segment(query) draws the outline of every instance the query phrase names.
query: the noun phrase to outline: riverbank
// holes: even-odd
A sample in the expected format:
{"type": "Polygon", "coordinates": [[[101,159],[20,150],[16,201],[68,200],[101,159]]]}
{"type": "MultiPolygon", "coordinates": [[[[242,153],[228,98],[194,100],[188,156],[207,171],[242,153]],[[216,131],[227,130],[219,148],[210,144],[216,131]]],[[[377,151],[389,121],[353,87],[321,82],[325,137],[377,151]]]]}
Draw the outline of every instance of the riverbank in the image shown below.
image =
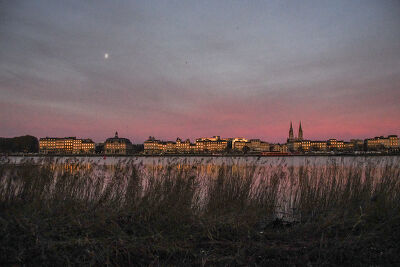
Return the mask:
{"type": "Polygon", "coordinates": [[[98,176],[94,180],[90,170],[57,174],[49,165],[31,165],[27,163],[18,167],[0,164],[0,265],[226,265],[307,265],[311,266],[330,265],[394,265],[400,262],[400,178],[399,163],[392,162],[382,167],[383,171],[377,176],[373,165],[354,166],[346,171],[335,165],[324,167],[319,173],[311,165],[304,165],[298,172],[290,174],[278,168],[264,179],[255,181],[256,171],[236,172],[231,168],[219,167],[216,179],[210,180],[207,188],[196,175],[196,169],[178,170],[168,165],[157,176],[144,181],[142,176],[135,170],[117,166],[111,179],[98,176]],[[290,200],[284,208],[280,200],[282,192],[290,192],[290,200]]]}
{"type": "Polygon", "coordinates": [[[229,157],[227,158],[236,157],[318,157],[322,156],[327,157],[337,156],[352,157],[359,157],[382,156],[400,156],[400,152],[376,152],[368,151],[370,152],[348,153],[343,152],[339,153],[313,153],[309,152],[305,153],[286,153],[264,154],[201,154],[175,154],[171,153],[163,154],[142,154],[144,153],[122,155],[120,154],[49,154],[27,153],[0,154],[0,157],[229,157]]]}

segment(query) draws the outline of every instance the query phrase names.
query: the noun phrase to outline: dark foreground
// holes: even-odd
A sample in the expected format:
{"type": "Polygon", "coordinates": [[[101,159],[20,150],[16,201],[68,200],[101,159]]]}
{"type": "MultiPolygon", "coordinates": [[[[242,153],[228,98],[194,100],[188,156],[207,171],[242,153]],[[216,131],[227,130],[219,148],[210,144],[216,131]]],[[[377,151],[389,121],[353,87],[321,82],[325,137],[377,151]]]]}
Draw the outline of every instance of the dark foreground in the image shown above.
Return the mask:
{"type": "Polygon", "coordinates": [[[19,167],[0,166],[1,185],[0,190],[0,265],[10,266],[31,265],[229,265],[297,265],[301,266],[342,265],[395,265],[400,263],[400,177],[398,165],[387,165],[377,182],[367,175],[374,173],[374,168],[362,170],[360,166],[344,172],[332,165],[319,172],[317,181],[316,172],[306,166],[297,173],[287,174],[277,171],[255,185],[253,179],[254,173],[240,175],[225,167],[220,168],[218,178],[210,182],[206,195],[199,196],[200,182],[190,170],[174,171],[173,167],[166,169],[161,179],[151,178],[145,186],[142,179],[135,170],[117,169],[108,184],[100,177],[93,179],[89,173],[64,172],[57,180],[53,171],[49,166],[38,167],[27,164],[19,167]],[[278,220],[275,214],[282,182],[291,183],[293,196],[292,210],[296,211],[295,215],[278,220]]]}

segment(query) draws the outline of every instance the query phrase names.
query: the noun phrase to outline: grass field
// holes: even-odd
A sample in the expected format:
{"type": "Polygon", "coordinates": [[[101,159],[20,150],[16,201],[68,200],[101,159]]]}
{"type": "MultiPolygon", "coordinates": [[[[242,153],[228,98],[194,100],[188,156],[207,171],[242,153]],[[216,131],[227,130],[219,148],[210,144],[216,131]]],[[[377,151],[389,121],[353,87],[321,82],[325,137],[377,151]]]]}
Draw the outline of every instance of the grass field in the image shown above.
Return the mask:
{"type": "Polygon", "coordinates": [[[334,164],[317,168],[307,164],[297,169],[278,166],[266,176],[262,176],[254,167],[242,172],[233,166],[223,165],[218,167],[216,177],[205,180],[196,174],[196,167],[178,168],[171,163],[155,176],[144,176],[135,167],[129,168],[116,165],[110,178],[102,174],[94,176],[92,171],[57,171],[50,162],[42,165],[27,163],[18,166],[10,164],[0,164],[0,265],[12,266],[27,265],[243,265],[263,266],[268,265],[388,265],[400,263],[400,168],[399,162],[389,162],[378,167],[373,164],[365,165],[352,165],[345,169],[334,164]]]}

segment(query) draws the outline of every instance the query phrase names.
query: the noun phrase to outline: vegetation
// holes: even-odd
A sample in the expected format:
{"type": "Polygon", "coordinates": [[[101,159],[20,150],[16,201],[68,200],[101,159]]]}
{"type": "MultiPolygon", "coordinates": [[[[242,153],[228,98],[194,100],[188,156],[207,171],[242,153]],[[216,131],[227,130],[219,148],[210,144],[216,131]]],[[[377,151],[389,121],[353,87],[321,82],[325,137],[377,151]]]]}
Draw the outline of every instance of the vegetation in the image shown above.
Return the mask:
{"type": "Polygon", "coordinates": [[[17,137],[11,138],[0,138],[0,153],[13,153],[18,152],[33,153],[37,153],[39,150],[39,145],[38,140],[35,136],[26,135],[24,136],[17,137]]]}
{"type": "Polygon", "coordinates": [[[254,166],[218,165],[210,171],[216,175],[200,176],[199,167],[172,163],[167,166],[149,169],[139,165],[119,164],[110,169],[104,170],[102,165],[85,167],[75,163],[63,164],[50,160],[40,166],[29,161],[17,166],[4,163],[0,166],[0,265],[242,265],[345,265],[349,264],[388,265],[400,262],[400,170],[398,162],[387,161],[383,164],[373,163],[356,163],[343,167],[334,162],[322,166],[306,164],[297,168],[287,166],[283,163],[278,166],[266,166],[268,171],[254,166]]]}

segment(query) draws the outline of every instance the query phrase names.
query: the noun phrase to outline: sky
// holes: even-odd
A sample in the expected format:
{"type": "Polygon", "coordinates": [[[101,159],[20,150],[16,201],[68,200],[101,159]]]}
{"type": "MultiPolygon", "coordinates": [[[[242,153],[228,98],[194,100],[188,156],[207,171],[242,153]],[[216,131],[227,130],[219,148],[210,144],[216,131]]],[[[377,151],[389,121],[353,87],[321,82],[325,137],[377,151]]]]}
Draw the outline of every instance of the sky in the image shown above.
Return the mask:
{"type": "Polygon", "coordinates": [[[10,137],[23,135],[90,138],[99,143],[119,132],[119,136],[128,138],[134,143],[141,143],[151,135],[164,140],[173,140],[177,137],[194,139],[209,136],[257,138],[271,142],[286,142],[291,120],[296,133],[301,120],[305,138],[313,140],[364,138],[392,134],[400,135],[400,0],[383,0],[249,1],[244,0],[214,1],[166,1],[72,0],[65,1],[45,0],[0,0],[0,136],[10,137]]]}

